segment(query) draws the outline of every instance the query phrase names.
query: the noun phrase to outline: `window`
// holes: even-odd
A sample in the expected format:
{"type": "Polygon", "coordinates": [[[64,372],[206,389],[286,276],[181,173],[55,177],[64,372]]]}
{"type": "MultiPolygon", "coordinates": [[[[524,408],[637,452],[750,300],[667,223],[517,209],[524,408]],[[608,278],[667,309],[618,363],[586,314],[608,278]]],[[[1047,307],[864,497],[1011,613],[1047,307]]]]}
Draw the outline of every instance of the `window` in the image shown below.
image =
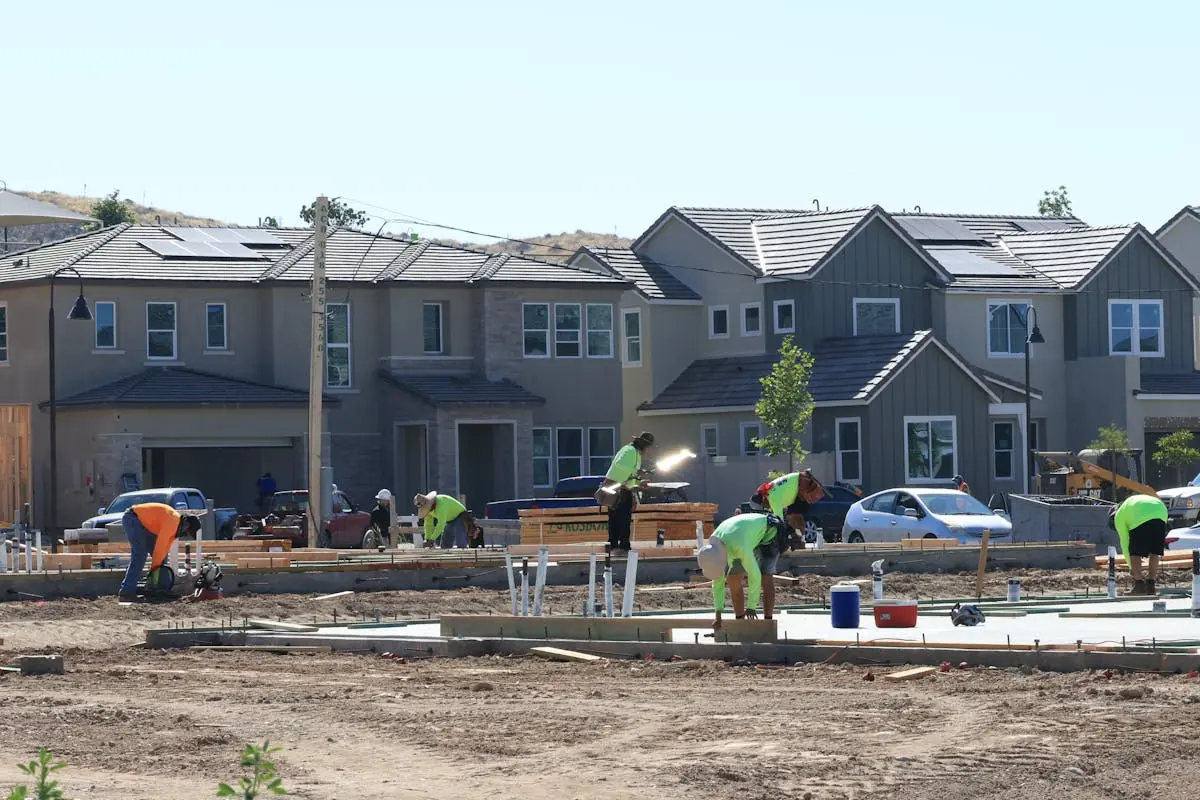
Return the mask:
{"type": "Polygon", "coordinates": [[[441,354],[443,350],[443,327],[442,312],[443,308],[441,303],[423,303],[422,308],[423,354],[441,354]]]}
{"type": "Polygon", "coordinates": [[[893,513],[898,495],[898,492],[885,492],[872,499],[868,499],[863,502],[863,507],[865,510],[872,511],[879,513],[893,513]]]}
{"type": "Polygon", "coordinates": [[[550,428],[534,428],[532,432],[533,436],[533,483],[535,487],[542,488],[551,487],[553,483],[552,470],[552,433],[550,428]]]}
{"type": "Polygon", "coordinates": [[[326,314],[326,354],[327,376],[326,385],[330,388],[350,388],[352,384],[351,375],[351,332],[349,303],[328,303],[326,314]]]}
{"type": "Polygon", "coordinates": [[[728,318],[729,310],[728,306],[715,306],[709,308],[709,338],[728,338],[729,334],[729,322],[728,318]]]}
{"type": "Polygon", "coordinates": [[[900,300],[896,298],[853,298],[854,320],[854,336],[892,335],[900,332],[900,300]]]}
{"type": "Polygon", "coordinates": [[[859,418],[840,418],[835,421],[836,431],[836,461],[837,481],[846,483],[857,484],[862,482],[861,466],[862,458],[861,435],[861,422],[859,418]]]}
{"type": "Polygon", "coordinates": [[[175,360],[177,354],[176,304],[171,302],[148,302],[147,307],[147,359],[175,360]]]}
{"type": "Polygon", "coordinates": [[[759,452],[759,447],[757,441],[761,434],[761,427],[759,423],[741,423],[740,428],[741,451],[744,456],[756,456],[759,452]]]}
{"type": "Polygon", "coordinates": [[[1015,474],[1015,422],[994,422],[993,427],[993,477],[997,479],[1012,479],[1015,474]]]}
{"type": "Polygon", "coordinates": [[[1026,301],[988,301],[988,357],[1006,357],[1023,355],[1027,333],[1027,323],[1030,303],[1026,301]]]}
{"type": "Polygon", "coordinates": [[[555,343],[554,356],[562,358],[577,358],[581,356],[581,310],[579,304],[555,304],[555,343]]]}
{"type": "Polygon", "coordinates": [[[1128,301],[1124,300],[1109,300],[1110,355],[1164,356],[1163,345],[1163,300],[1128,301]]]}
{"type": "Polygon", "coordinates": [[[718,425],[701,425],[701,452],[708,457],[715,457],[719,455],[718,438],[718,425]]]}
{"type": "Polygon", "coordinates": [[[226,350],[228,346],[227,327],[227,316],[226,303],[208,303],[206,307],[206,350],[226,350]]]}
{"type": "Polygon", "coordinates": [[[761,303],[752,303],[742,304],[741,308],[742,324],[742,336],[758,336],[762,333],[761,310],[761,303]]]}
{"type": "Polygon", "coordinates": [[[523,328],[524,356],[528,358],[545,358],[550,356],[549,343],[549,305],[544,303],[525,303],[523,307],[523,328]]]}
{"type": "Polygon", "coordinates": [[[634,309],[622,311],[623,321],[624,343],[624,362],[628,365],[640,365],[642,352],[641,317],[640,310],[634,309]]]}
{"type": "Polygon", "coordinates": [[[587,335],[587,357],[592,358],[611,358],[613,354],[613,307],[609,304],[587,304],[586,309],[587,335]]]}
{"type": "Polygon", "coordinates": [[[8,358],[7,321],[7,307],[5,303],[0,302],[0,363],[8,363],[8,358]]]}
{"type": "Polygon", "coordinates": [[[616,435],[615,428],[588,428],[589,440],[588,454],[589,460],[589,474],[596,475],[605,475],[616,452],[616,435]]]}
{"type": "Polygon", "coordinates": [[[948,481],[957,473],[956,454],[956,421],[954,417],[905,417],[905,462],[908,481],[916,483],[930,483],[938,481],[948,481]]]}
{"type": "Polygon", "coordinates": [[[115,349],[117,340],[116,333],[116,303],[109,301],[100,301],[95,304],[94,309],[95,341],[95,349],[115,349]]]}
{"type": "Polygon", "coordinates": [[[581,476],[583,470],[583,428],[558,428],[556,432],[557,446],[557,475],[559,479],[581,476]]]}
{"type": "Polygon", "coordinates": [[[773,306],[774,310],[774,327],[776,333],[795,333],[795,308],[793,300],[779,300],[774,302],[773,306]]]}

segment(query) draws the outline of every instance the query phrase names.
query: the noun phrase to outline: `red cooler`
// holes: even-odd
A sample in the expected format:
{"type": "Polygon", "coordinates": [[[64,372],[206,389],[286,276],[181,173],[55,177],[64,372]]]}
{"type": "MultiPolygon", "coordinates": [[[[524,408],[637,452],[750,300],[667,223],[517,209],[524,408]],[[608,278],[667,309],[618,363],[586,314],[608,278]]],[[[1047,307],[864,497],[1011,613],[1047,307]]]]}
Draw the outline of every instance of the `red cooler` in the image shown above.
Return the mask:
{"type": "Polygon", "coordinates": [[[918,604],[916,600],[881,600],[875,602],[873,609],[876,628],[911,628],[916,626],[918,617],[918,604]]]}

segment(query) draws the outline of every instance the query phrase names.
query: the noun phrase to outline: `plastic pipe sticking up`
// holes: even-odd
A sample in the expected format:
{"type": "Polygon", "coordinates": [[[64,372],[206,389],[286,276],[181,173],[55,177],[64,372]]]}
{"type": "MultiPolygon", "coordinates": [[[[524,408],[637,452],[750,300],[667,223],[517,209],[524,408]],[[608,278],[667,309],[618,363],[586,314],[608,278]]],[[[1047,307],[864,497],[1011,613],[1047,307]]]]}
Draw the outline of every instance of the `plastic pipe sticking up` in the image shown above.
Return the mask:
{"type": "Polygon", "coordinates": [[[514,567],[511,553],[506,553],[505,558],[505,566],[507,574],[511,602],[512,616],[518,616],[518,600],[515,582],[514,567]]]}
{"type": "Polygon", "coordinates": [[[534,616],[542,616],[543,598],[547,569],[548,557],[548,546],[539,546],[534,603],[534,616]]]}
{"type": "Polygon", "coordinates": [[[1009,578],[1007,585],[1007,601],[1010,603],[1016,603],[1020,602],[1021,590],[1021,580],[1018,578],[1009,578]]]}
{"type": "Polygon", "coordinates": [[[604,572],[604,590],[605,616],[609,618],[613,617],[613,573],[610,553],[606,553],[604,572]]]}
{"type": "Polygon", "coordinates": [[[1191,615],[1193,618],[1200,617],[1200,550],[1192,550],[1192,586],[1191,615]]]}
{"type": "Polygon", "coordinates": [[[529,608],[529,590],[528,567],[528,557],[522,559],[521,584],[521,616],[528,616],[529,608]]]}
{"type": "Polygon", "coordinates": [[[703,549],[705,543],[704,538],[704,524],[702,520],[696,520],[696,527],[697,550],[703,549]]]}
{"type": "Polygon", "coordinates": [[[872,562],[872,569],[873,601],[880,601],[884,599],[884,594],[883,569],[884,559],[880,559],[872,562]]]}
{"type": "Polygon", "coordinates": [[[1107,592],[1110,599],[1117,599],[1117,586],[1115,561],[1116,557],[1116,548],[1111,545],[1108,549],[1108,563],[1107,592]]]}
{"type": "Polygon", "coordinates": [[[622,616],[627,618],[632,616],[636,586],[636,578],[638,562],[638,551],[632,550],[628,552],[624,588],[623,593],[622,616]]]}
{"type": "Polygon", "coordinates": [[[0,574],[9,572],[8,559],[9,548],[7,539],[0,539],[0,574]]]}
{"type": "Polygon", "coordinates": [[[597,556],[595,552],[591,552],[589,559],[589,571],[588,590],[586,604],[584,611],[584,617],[595,617],[595,596],[596,578],[597,556]]]}
{"type": "Polygon", "coordinates": [[[37,564],[36,571],[40,573],[44,571],[43,568],[42,532],[39,530],[35,532],[35,546],[37,558],[37,564]]]}

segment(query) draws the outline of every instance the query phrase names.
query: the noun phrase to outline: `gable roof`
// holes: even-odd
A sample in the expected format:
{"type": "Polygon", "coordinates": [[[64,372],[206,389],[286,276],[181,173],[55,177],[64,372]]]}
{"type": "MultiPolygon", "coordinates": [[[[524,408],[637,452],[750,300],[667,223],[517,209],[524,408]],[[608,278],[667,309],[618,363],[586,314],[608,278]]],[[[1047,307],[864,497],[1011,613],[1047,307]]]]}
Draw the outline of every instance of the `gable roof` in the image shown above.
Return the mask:
{"type": "Polygon", "coordinates": [[[636,291],[648,300],[700,301],[701,296],[662,265],[627,248],[606,248],[586,246],[579,251],[632,282],[636,291]]]}
{"type": "Polygon", "coordinates": [[[1184,207],[1164,223],[1154,234],[1156,238],[1162,236],[1167,230],[1171,228],[1184,218],[1192,218],[1200,221],[1200,207],[1188,205],[1184,207]]]}
{"type": "MultiPolygon", "coordinates": [[[[209,373],[182,367],[149,367],[137,373],[103,385],[83,391],[57,401],[59,408],[102,407],[180,407],[257,405],[269,407],[306,406],[309,398],[308,391],[209,373]]],[[[325,396],[323,404],[338,406],[341,401],[335,396],[325,396]]],[[[50,404],[47,400],[38,406],[45,409],[50,404]]]]}
{"type": "Polygon", "coordinates": [[[400,375],[385,370],[380,372],[380,378],[390,385],[413,395],[433,406],[462,405],[486,405],[519,406],[544,405],[545,399],[525,389],[511,380],[491,381],[480,375],[431,374],[415,375],[400,375]]]}
{"type": "MultiPolygon", "coordinates": [[[[1074,216],[1062,217],[1050,217],[1038,215],[1000,215],[910,212],[902,212],[893,216],[900,224],[911,229],[932,233],[940,228],[946,234],[951,234],[951,241],[956,241],[955,228],[961,228],[976,241],[987,244],[995,244],[998,237],[1006,233],[1046,232],[1056,230],[1069,230],[1089,227],[1086,223],[1074,216]]],[[[923,243],[937,241],[948,244],[948,240],[932,240],[914,233],[914,238],[923,243]]]]}

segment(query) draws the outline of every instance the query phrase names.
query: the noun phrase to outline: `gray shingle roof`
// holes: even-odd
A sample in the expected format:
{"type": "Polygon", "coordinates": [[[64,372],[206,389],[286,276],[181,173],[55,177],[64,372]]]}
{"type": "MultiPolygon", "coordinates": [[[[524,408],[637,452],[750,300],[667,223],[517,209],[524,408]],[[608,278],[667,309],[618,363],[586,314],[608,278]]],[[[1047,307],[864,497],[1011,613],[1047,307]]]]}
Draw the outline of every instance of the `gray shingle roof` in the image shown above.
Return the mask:
{"type": "Polygon", "coordinates": [[[804,213],[802,209],[740,209],[685,207],[674,207],[666,213],[675,212],[751,265],[757,264],[758,254],[750,225],[754,220],[766,217],[804,213]]]}
{"type": "Polygon", "coordinates": [[[925,244],[923,249],[948,272],[953,276],[952,286],[966,288],[1011,289],[1058,289],[1058,285],[1048,277],[1039,273],[1001,247],[997,246],[946,246],[925,244]]]}
{"type": "Polygon", "coordinates": [[[519,406],[544,405],[545,399],[528,391],[511,380],[491,381],[480,375],[444,375],[438,374],[404,375],[383,370],[379,373],[382,380],[389,384],[409,393],[433,406],[460,405],[478,406],[483,405],[519,406]]]}
{"type": "Polygon", "coordinates": [[[1093,273],[1095,269],[1132,236],[1137,226],[1116,226],[1047,233],[1003,234],[999,241],[1012,254],[1038,272],[1065,288],[1075,288],[1093,273]]]}
{"type": "MultiPolygon", "coordinates": [[[[281,406],[303,406],[308,404],[308,391],[219,375],[181,367],[149,367],[131,376],[57,400],[59,407],[166,406],[181,407],[255,405],[272,407],[281,406]]],[[[326,396],[322,402],[337,406],[340,402],[335,396],[326,396]]]]}
{"type": "Polygon", "coordinates": [[[1200,395],[1200,372],[1193,371],[1188,373],[1145,375],[1141,378],[1141,384],[1140,389],[1134,391],[1134,395],[1143,394],[1169,394],[1200,395]]]}
{"type": "Polygon", "coordinates": [[[819,264],[850,234],[858,227],[871,212],[872,207],[828,212],[803,212],[757,219],[751,223],[750,227],[757,250],[755,262],[764,273],[774,275],[793,275],[807,273],[819,264]]]}
{"type": "Polygon", "coordinates": [[[587,246],[581,249],[589,256],[634,283],[636,290],[646,298],[653,300],[700,300],[701,296],[661,265],[648,258],[639,255],[627,248],[600,248],[587,246]]]}
{"type": "Polygon", "coordinates": [[[1043,232],[1050,230],[1068,230],[1088,227],[1086,223],[1073,216],[1060,218],[1026,215],[993,215],[938,213],[902,213],[892,215],[897,221],[903,223],[909,220],[929,219],[934,220],[948,220],[958,224],[977,236],[982,241],[994,244],[998,236],[1006,233],[1043,232]]]}
{"type": "Polygon", "coordinates": [[[889,336],[840,338],[823,341],[813,351],[814,367],[808,388],[815,401],[868,401],[876,390],[908,360],[933,333],[927,330],[914,333],[889,336]]]}

